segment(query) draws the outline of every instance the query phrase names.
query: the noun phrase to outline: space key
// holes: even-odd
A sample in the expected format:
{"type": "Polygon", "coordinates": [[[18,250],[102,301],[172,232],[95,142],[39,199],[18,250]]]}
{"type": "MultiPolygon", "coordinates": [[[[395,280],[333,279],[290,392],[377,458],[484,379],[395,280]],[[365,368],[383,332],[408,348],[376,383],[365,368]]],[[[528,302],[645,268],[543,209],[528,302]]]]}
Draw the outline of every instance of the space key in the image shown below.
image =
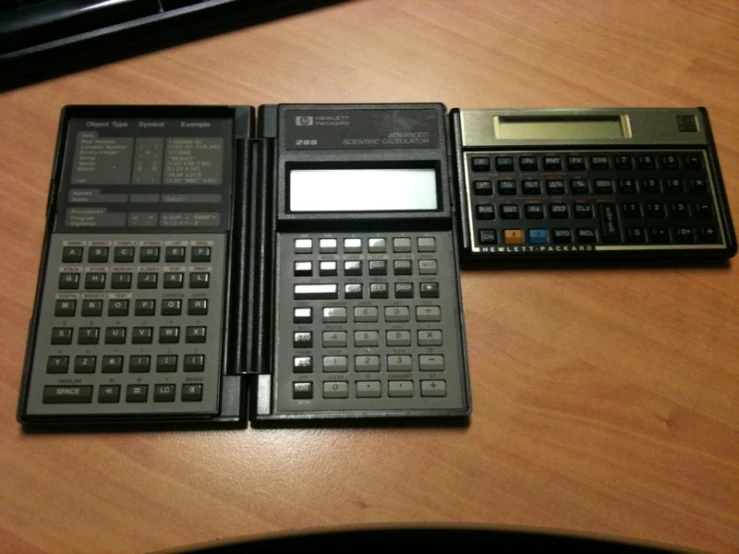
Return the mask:
{"type": "Polygon", "coordinates": [[[295,285],[294,290],[294,299],[298,300],[317,299],[338,299],[338,284],[308,284],[306,285],[295,285]]]}
{"type": "Polygon", "coordinates": [[[81,386],[75,385],[73,386],[45,386],[43,393],[43,403],[52,403],[56,404],[63,403],[91,403],[93,386],[81,386]]]}

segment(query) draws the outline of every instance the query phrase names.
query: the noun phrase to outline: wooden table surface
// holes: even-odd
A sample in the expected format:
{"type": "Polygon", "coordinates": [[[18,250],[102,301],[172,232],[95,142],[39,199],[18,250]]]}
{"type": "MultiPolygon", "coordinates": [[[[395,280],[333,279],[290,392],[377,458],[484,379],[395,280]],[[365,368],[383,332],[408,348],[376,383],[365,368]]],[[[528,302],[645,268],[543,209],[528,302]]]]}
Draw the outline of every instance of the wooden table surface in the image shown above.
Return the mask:
{"type": "Polygon", "coordinates": [[[724,268],[505,270],[463,272],[463,283],[474,409],[469,428],[316,430],[247,430],[163,433],[26,435],[15,420],[28,320],[31,314],[44,225],[46,198],[60,107],[70,103],[125,103],[252,104],[286,102],[442,101],[449,107],[602,106],[706,106],[710,112],[731,206],[739,217],[739,9],[736,0],[576,1],[365,0],[348,3],[244,29],[0,94],[0,351],[0,551],[139,552],[222,538],[312,527],[385,522],[468,522],[545,527],[599,533],[723,552],[738,552],[739,540],[739,261],[724,268]]]}

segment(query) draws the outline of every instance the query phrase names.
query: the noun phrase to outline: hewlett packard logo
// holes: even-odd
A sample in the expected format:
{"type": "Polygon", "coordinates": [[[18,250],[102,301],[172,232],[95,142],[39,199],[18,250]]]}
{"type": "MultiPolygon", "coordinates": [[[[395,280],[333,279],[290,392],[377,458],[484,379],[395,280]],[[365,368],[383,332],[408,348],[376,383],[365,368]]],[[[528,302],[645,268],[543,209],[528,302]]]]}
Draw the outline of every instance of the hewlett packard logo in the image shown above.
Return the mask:
{"type": "Polygon", "coordinates": [[[314,118],[311,116],[296,116],[295,121],[296,126],[313,126],[314,124],[314,118]]]}

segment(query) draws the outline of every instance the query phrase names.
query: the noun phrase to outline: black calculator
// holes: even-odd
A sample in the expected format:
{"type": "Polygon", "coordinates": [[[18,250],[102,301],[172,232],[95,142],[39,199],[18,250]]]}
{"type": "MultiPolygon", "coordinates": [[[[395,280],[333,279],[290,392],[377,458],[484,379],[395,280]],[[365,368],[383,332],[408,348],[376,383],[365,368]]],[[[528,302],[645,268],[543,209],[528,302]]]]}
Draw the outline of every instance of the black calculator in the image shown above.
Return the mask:
{"type": "Polygon", "coordinates": [[[580,257],[589,258],[729,258],[736,253],[737,245],[706,109],[641,108],[637,109],[454,109],[451,115],[454,136],[463,256],[466,261],[580,257]]]}
{"type": "Polygon", "coordinates": [[[241,302],[238,268],[247,266],[237,229],[245,223],[234,217],[246,200],[243,186],[237,186],[244,171],[246,143],[251,131],[254,111],[249,107],[99,106],[71,106],[63,111],[47,212],[47,225],[34,312],[31,324],[18,419],[27,424],[122,423],[152,422],[229,423],[244,422],[245,382],[241,376],[238,355],[244,322],[230,318],[234,305],[241,302]]]}

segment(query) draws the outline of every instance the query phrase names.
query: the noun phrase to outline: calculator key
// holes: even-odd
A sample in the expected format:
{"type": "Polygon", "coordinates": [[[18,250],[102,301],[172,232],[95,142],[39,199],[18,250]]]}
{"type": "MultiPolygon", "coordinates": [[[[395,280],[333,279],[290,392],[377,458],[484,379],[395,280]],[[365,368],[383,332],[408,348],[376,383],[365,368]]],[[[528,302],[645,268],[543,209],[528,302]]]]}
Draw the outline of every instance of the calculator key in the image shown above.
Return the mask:
{"type": "Polygon", "coordinates": [[[590,165],[592,169],[597,170],[608,170],[610,166],[609,165],[609,160],[607,156],[591,156],[590,161],[590,165]]]}
{"type": "Polygon", "coordinates": [[[634,179],[620,179],[618,182],[618,189],[619,193],[624,194],[637,194],[637,181],[634,179]]]}
{"type": "Polygon", "coordinates": [[[344,238],[344,253],[362,253],[362,240],[359,238],[344,238]]]}
{"type": "Polygon", "coordinates": [[[299,277],[308,277],[312,276],[312,262],[307,261],[294,262],[294,276],[299,277]]]}
{"type": "Polygon", "coordinates": [[[590,192],[589,182],[585,179],[572,179],[570,182],[570,189],[572,194],[589,194],[590,192]]]}
{"type": "Polygon", "coordinates": [[[293,373],[313,373],[313,358],[310,356],[294,356],[293,359],[293,373]]]}
{"type": "Polygon", "coordinates": [[[192,354],[184,356],[183,368],[185,372],[200,372],[204,371],[205,365],[205,356],[201,354],[192,354]]]}
{"type": "Polygon", "coordinates": [[[670,243],[670,236],[669,229],[661,227],[654,227],[649,229],[649,238],[650,242],[657,243],[670,243]]]}
{"type": "Polygon", "coordinates": [[[354,345],[357,347],[374,347],[379,346],[379,331],[354,331],[354,345]]]}
{"type": "Polygon", "coordinates": [[[571,229],[567,228],[556,228],[551,230],[553,242],[556,244],[572,244],[572,233],[571,229]]]}
{"type": "Polygon", "coordinates": [[[677,156],[673,155],[663,155],[660,160],[663,168],[668,169],[679,169],[679,162],[677,156]]]}
{"type": "Polygon", "coordinates": [[[166,272],[163,277],[163,287],[167,289],[176,289],[183,288],[184,282],[184,273],[180,272],[166,272]]]}
{"type": "Polygon", "coordinates": [[[419,355],[419,367],[421,371],[443,371],[445,368],[444,355],[439,354],[435,355],[419,355]]]}
{"type": "Polygon", "coordinates": [[[497,235],[497,230],[486,230],[484,229],[479,231],[479,243],[482,245],[493,245],[497,244],[498,240],[497,235]]]}
{"type": "Polygon", "coordinates": [[[179,343],[180,339],[180,331],[179,327],[165,326],[159,328],[159,343],[164,344],[168,344],[179,343]]]}
{"type": "Polygon", "coordinates": [[[416,306],[416,319],[418,322],[441,321],[441,310],[440,306],[416,306]]]}
{"type": "Polygon", "coordinates": [[[111,289],[130,289],[132,286],[132,273],[126,272],[122,273],[113,273],[111,277],[111,289]]]}
{"type": "Polygon", "coordinates": [[[120,385],[100,385],[98,393],[98,403],[118,403],[120,400],[120,385]]]}
{"type": "Polygon", "coordinates": [[[546,229],[534,228],[536,229],[528,229],[528,240],[529,244],[534,245],[544,245],[548,243],[548,233],[546,229]]]}
{"type": "Polygon", "coordinates": [[[369,264],[369,275],[387,275],[387,260],[370,260],[368,266],[369,264]]]}
{"type": "Polygon", "coordinates": [[[661,203],[650,202],[645,205],[646,210],[646,214],[648,218],[664,218],[666,214],[665,205],[661,203]]]}
{"type": "Polygon", "coordinates": [[[409,355],[391,355],[387,357],[387,367],[388,371],[408,371],[412,370],[412,357],[409,355]]]}
{"type": "Polygon", "coordinates": [[[622,215],[626,218],[637,218],[641,217],[641,206],[637,203],[630,202],[628,203],[622,203],[621,208],[622,215]]]}
{"type": "Polygon", "coordinates": [[[129,372],[134,373],[146,373],[150,372],[151,366],[151,356],[147,355],[135,355],[130,357],[129,362],[129,372]]]}
{"type": "Polygon", "coordinates": [[[713,217],[713,209],[710,203],[700,202],[702,203],[697,203],[693,205],[693,210],[696,217],[703,218],[713,217]]]}
{"type": "Polygon", "coordinates": [[[690,212],[688,204],[684,202],[679,202],[675,203],[670,203],[670,216],[677,218],[686,218],[690,216],[690,212]]]}
{"type": "Polygon", "coordinates": [[[406,237],[399,237],[393,239],[393,251],[397,253],[403,253],[411,251],[411,239],[406,237]]]}
{"type": "Polygon", "coordinates": [[[173,402],[175,399],[176,386],[172,384],[159,384],[154,386],[154,402],[173,402]]]}
{"type": "Polygon", "coordinates": [[[293,399],[301,399],[305,400],[313,398],[313,382],[293,382],[293,399]]]}
{"type": "Polygon", "coordinates": [[[689,187],[691,192],[698,193],[703,193],[707,192],[708,188],[706,179],[694,179],[689,181],[689,187]]]}
{"type": "Polygon", "coordinates": [[[296,348],[309,348],[313,346],[312,332],[295,332],[293,336],[293,346],[296,348]]]}
{"type": "Polygon", "coordinates": [[[595,193],[600,194],[612,194],[614,191],[614,182],[609,179],[596,179],[594,182],[595,193]]]}
{"type": "Polygon", "coordinates": [[[105,339],[104,337],[105,344],[125,344],[126,340],[127,329],[123,327],[108,327],[105,331],[105,339]]]}
{"type": "Polygon", "coordinates": [[[80,273],[60,273],[59,278],[58,288],[64,290],[75,290],[79,288],[80,280],[80,273]]]}
{"type": "Polygon", "coordinates": [[[689,154],[684,157],[685,169],[702,169],[702,156],[698,154],[689,154]]]}
{"type": "Polygon", "coordinates": [[[156,363],[156,372],[176,372],[178,363],[178,355],[158,355],[156,363]]]}
{"type": "Polygon", "coordinates": [[[395,283],[395,298],[413,298],[414,294],[414,288],[413,283],[395,283]]]}
{"type": "Polygon", "coordinates": [[[413,381],[407,380],[400,381],[396,380],[388,381],[388,397],[413,397],[413,381]]]}
{"type": "Polygon", "coordinates": [[[103,308],[103,300],[83,300],[81,306],[81,315],[87,317],[94,317],[101,316],[103,308]]]}
{"type": "Polygon", "coordinates": [[[324,372],[348,372],[348,358],[345,356],[324,356],[322,360],[322,367],[324,372]]]}
{"type": "Polygon", "coordinates": [[[57,300],[55,303],[55,308],[54,315],[58,317],[71,317],[75,315],[76,309],[76,300],[57,300]]]}
{"type": "Polygon", "coordinates": [[[584,244],[594,244],[597,240],[596,230],[593,228],[578,228],[576,231],[577,238],[579,243],[584,244]]]}
{"type": "Polygon", "coordinates": [[[206,327],[204,326],[189,326],[186,328],[185,339],[187,343],[205,343],[207,334],[206,327]]]}
{"type": "Polygon", "coordinates": [[[319,253],[337,253],[337,239],[329,238],[319,239],[319,253]]]}
{"type": "Polygon", "coordinates": [[[102,373],[121,373],[123,368],[123,356],[117,355],[109,356],[103,356],[101,369],[102,373]]]}
{"type": "Polygon", "coordinates": [[[294,285],[294,299],[297,300],[325,299],[338,299],[338,284],[309,284],[307,285],[294,285]]]}
{"type": "Polygon", "coordinates": [[[611,203],[604,203],[599,205],[600,211],[601,227],[602,239],[607,242],[620,242],[620,234],[618,218],[615,204],[611,203]]]}
{"type": "Polygon", "coordinates": [[[684,193],[684,183],[682,179],[668,179],[665,183],[666,192],[671,193],[684,193]]]}
{"type": "Polygon", "coordinates": [[[421,283],[420,288],[420,296],[423,298],[439,298],[439,283],[434,282],[432,283],[421,283]]]}
{"type": "Polygon", "coordinates": [[[517,195],[517,186],[515,181],[511,180],[500,180],[497,182],[498,194],[504,196],[508,195],[517,195]]]}
{"type": "Polygon", "coordinates": [[[191,272],[189,275],[189,287],[192,289],[200,289],[209,288],[210,282],[210,272],[191,272]]]}
{"type": "Polygon", "coordinates": [[[477,219],[486,220],[495,220],[495,207],[491,204],[478,204],[476,207],[476,215],[477,219]]]}
{"type": "Polygon", "coordinates": [[[436,252],[436,239],[433,237],[419,237],[417,240],[417,248],[419,252],[436,252]]]}
{"type": "Polygon", "coordinates": [[[585,161],[585,157],[581,156],[568,156],[567,161],[567,165],[569,170],[576,171],[581,171],[586,169],[585,161]]]}
{"type": "Polygon", "coordinates": [[[539,180],[522,180],[522,191],[524,195],[539,195],[542,191],[541,184],[539,180]]]}
{"type": "Polygon", "coordinates": [[[417,340],[419,346],[441,346],[443,342],[442,339],[442,330],[421,330],[417,332],[417,340]]]}
{"type": "Polygon", "coordinates": [[[661,191],[661,185],[659,179],[647,179],[642,182],[642,189],[645,193],[654,194],[659,194],[661,191]]]}
{"type": "Polygon", "coordinates": [[[139,255],[139,261],[147,263],[154,263],[159,262],[160,252],[160,247],[145,246],[141,247],[139,255]]]}
{"type": "Polygon", "coordinates": [[[693,243],[695,240],[695,236],[694,229],[690,227],[676,227],[674,230],[676,241],[682,243],[693,243]]]}
{"type": "Polygon", "coordinates": [[[147,401],[148,397],[148,385],[128,385],[126,391],[126,402],[137,403],[143,403],[147,401]]]}
{"type": "Polygon", "coordinates": [[[385,253],[387,250],[387,242],[385,238],[369,238],[368,241],[368,251],[371,253],[385,253]]]}
{"type": "Polygon", "coordinates": [[[421,380],[421,397],[446,397],[446,380],[421,380]]]}
{"type": "Polygon", "coordinates": [[[82,247],[63,247],[62,252],[62,263],[78,263],[82,262],[83,255],[83,251],[82,247]]]}
{"type": "Polygon", "coordinates": [[[165,247],[165,262],[172,262],[181,263],[185,261],[185,247],[165,247]]]}
{"type": "Polygon", "coordinates": [[[412,260],[396,260],[393,262],[394,274],[397,275],[412,275],[412,260]]]}
{"type": "Polygon", "coordinates": [[[50,374],[64,374],[68,372],[69,358],[68,356],[49,356],[47,359],[46,372],[50,374]]]}
{"type": "Polygon", "coordinates": [[[109,251],[109,247],[90,247],[88,251],[88,263],[105,263],[108,261],[109,251]]]}
{"type": "Polygon", "coordinates": [[[344,261],[344,275],[349,276],[362,276],[362,261],[344,261]]]}
{"type": "Polygon", "coordinates": [[[625,229],[626,235],[626,241],[633,244],[644,243],[646,242],[646,233],[643,227],[628,227],[625,229]]]}
{"type": "Polygon", "coordinates": [[[633,165],[631,156],[625,155],[618,155],[614,157],[614,164],[616,169],[623,170],[628,170],[633,168],[633,165]]]}
{"type": "Polygon", "coordinates": [[[543,160],[544,171],[558,171],[562,170],[562,160],[560,156],[545,156],[543,160]]]}
{"type": "Polygon", "coordinates": [[[161,314],[164,315],[181,315],[182,309],[182,299],[162,299],[161,314]]]}
{"type": "Polygon", "coordinates": [[[656,169],[656,158],[652,155],[641,155],[637,157],[637,161],[639,168],[645,170],[649,170],[656,169]]]}
{"type": "Polygon", "coordinates": [[[154,315],[156,302],[155,300],[147,299],[136,299],[134,307],[134,314],[137,316],[147,316],[154,315]]]}
{"type": "Polygon", "coordinates": [[[197,263],[210,262],[211,260],[211,247],[205,246],[196,246],[191,248],[191,262],[197,263]]]}
{"type": "Polygon", "coordinates": [[[295,239],[294,244],[294,250],[296,254],[312,254],[312,239],[295,239]]]}
{"type": "Polygon", "coordinates": [[[490,171],[490,159],[487,157],[472,157],[472,171],[477,172],[485,172],[490,171]]]}
{"type": "Polygon", "coordinates": [[[504,204],[499,207],[502,219],[507,220],[516,220],[520,218],[520,213],[519,206],[515,204],[504,204]]]}
{"type": "Polygon", "coordinates": [[[401,330],[397,331],[386,331],[386,341],[388,347],[407,346],[411,346],[411,335],[410,331],[406,330],[401,330]]]}
{"type": "Polygon", "coordinates": [[[374,322],[378,321],[378,307],[354,307],[354,322],[374,322]]]}
{"type": "Polygon", "coordinates": [[[355,370],[358,372],[365,372],[380,371],[380,357],[376,355],[365,355],[363,356],[355,356],[355,370]]]}
{"type": "Polygon", "coordinates": [[[524,205],[525,218],[530,219],[544,219],[544,205],[537,203],[528,204],[528,203],[524,205]]]}
{"type": "Polygon", "coordinates": [[[328,381],[323,383],[323,398],[329,399],[344,398],[348,398],[349,394],[349,384],[345,381],[328,381]]]}
{"type": "Polygon", "coordinates": [[[132,330],[132,344],[151,344],[153,340],[153,327],[134,327],[132,330]]]}
{"type": "Polygon", "coordinates": [[[100,336],[100,329],[95,327],[80,327],[78,335],[78,344],[83,344],[87,345],[98,344],[100,336]]]}
{"type": "Polygon", "coordinates": [[[338,265],[336,261],[321,261],[319,264],[319,276],[336,276],[338,273],[337,269],[338,265]]]}
{"type": "Polygon", "coordinates": [[[370,298],[389,298],[389,287],[387,283],[370,283],[370,298]]]}
{"type": "Polygon", "coordinates": [[[523,235],[521,229],[505,229],[504,232],[504,243],[507,245],[518,245],[523,244],[523,235]]]}
{"type": "Polygon", "coordinates": [[[483,181],[474,181],[473,186],[473,190],[475,195],[480,196],[491,196],[493,192],[493,186],[492,181],[487,180],[483,181]]]}
{"type": "Polygon", "coordinates": [[[42,402],[46,404],[61,404],[84,403],[88,403],[92,402],[93,386],[70,386],[44,386],[43,393],[42,402]]]}
{"type": "Polygon", "coordinates": [[[328,307],[323,309],[323,323],[343,323],[347,321],[347,309],[344,307],[328,307]]]}
{"type": "Polygon", "coordinates": [[[514,161],[512,157],[506,156],[497,156],[495,162],[495,167],[498,172],[507,172],[515,170],[514,161]]]}
{"type": "Polygon", "coordinates": [[[567,204],[563,203],[551,203],[549,206],[549,214],[552,219],[567,219],[569,216],[569,210],[567,204]]]}
{"type": "Polygon", "coordinates": [[[561,179],[554,180],[547,180],[546,183],[547,193],[551,195],[564,195],[566,191],[565,185],[565,181],[561,179]]]}
{"type": "Polygon", "coordinates": [[[94,273],[90,272],[85,275],[85,289],[104,289],[105,287],[106,273],[100,273],[96,272],[94,273]]]}
{"type": "Polygon", "coordinates": [[[714,243],[719,241],[720,237],[719,233],[717,228],[713,226],[705,226],[699,228],[699,241],[707,243],[714,243]]]}
{"type": "Polygon", "coordinates": [[[156,289],[158,284],[158,273],[142,273],[144,272],[138,274],[137,279],[137,285],[139,289],[156,289]]]}
{"type": "Polygon", "coordinates": [[[594,212],[593,207],[591,204],[583,202],[575,202],[573,205],[573,209],[574,217],[578,219],[592,219],[594,216],[594,212]]]}
{"type": "Polygon", "coordinates": [[[95,373],[96,363],[97,360],[96,356],[76,356],[74,363],[74,373],[95,373]]]}
{"type": "Polygon", "coordinates": [[[344,287],[344,297],[347,299],[361,299],[363,296],[363,288],[362,284],[351,283],[353,284],[346,284],[344,287]]]}
{"type": "Polygon", "coordinates": [[[405,322],[409,321],[410,317],[410,309],[406,306],[386,306],[384,310],[385,314],[385,322],[405,322]]]}
{"type": "Polygon", "coordinates": [[[322,346],[328,348],[347,347],[347,333],[344,331],[327,331],[322,333],[322,346]]]}
{"type": "Polygon", "coordinates": [[[537,171],[539,167],[538,161],[535,156],[523,156],[519,158],[519,166],[521,171],[537,171]]]}
{"type": "Polygon", "coordinates": [[[377,398],[381,397],[381,381],[356,381],[356,396],[359,398],[377,398]]]}
{"type": "Polygon", "coordinates": [[[185,402],[193,402],[202,401],[203,393],[203,384],[184,384],[182,387],[181,396],[181,400],[185,402]]]}

